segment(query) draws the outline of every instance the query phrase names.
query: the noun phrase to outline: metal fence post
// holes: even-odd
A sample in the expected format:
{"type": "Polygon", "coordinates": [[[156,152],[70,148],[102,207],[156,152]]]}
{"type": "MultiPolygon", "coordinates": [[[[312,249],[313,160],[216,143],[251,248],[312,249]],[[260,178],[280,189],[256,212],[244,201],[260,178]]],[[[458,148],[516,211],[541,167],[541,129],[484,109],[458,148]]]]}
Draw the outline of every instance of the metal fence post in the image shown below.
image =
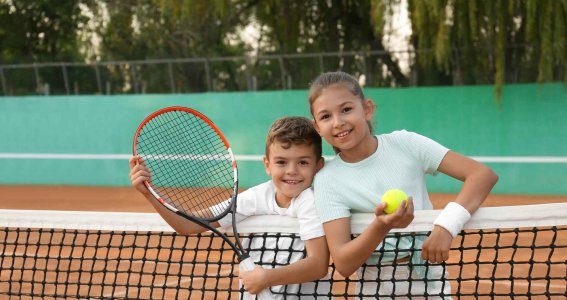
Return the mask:
{"type": "Polygon", "coordinates": [[[34,72],[36,84],[36,92],[39,92],[42,88],[40,84],[39,72],[36,63],[33,63],[34,72]]]}
{"type": "Polygon", "coordinates": [[[4,96],[7,96],[7,89],[4,74],[4,69],[1,65],[0,68],[0,79],[2,86],[4,96]]]}
{"type": "Polygon", "coordinates": [[[61,66],[64,80],[64,84],[67,96],[68,95],[70,94],[69,86],[69,82],[65,65],[65,63],[61,63],[61,66]]]}
{"type": "Polygon", "coordinates": [[[98,63],[95,63],[94,66],[96,79],[97,83],[97,87],[99,91],[100,94],[104,94],[102,87],[101,79],[100,75],[100,71],[98,65],[98,63]]]}
{"type": "Polygon", "coordinates": [[[209,59],[207,58],[205,58],[204,61],[205,70],[206,74],[206,80],[208,91],[211,92],[212,90],[211,76],[210,72],[209,59]]]}
{"type": "Polygon", "coordinates": [[[280,76],[282,87],[282,89],[286,89],[286,85],[285,74],[284,68],[283,57],[280,55],[278,58],[280,69],[280,76]]]}
{"type": "Polygon", "coordinates": [[[168,62],[168,69],[170,85],[171,93],[175,93],[176,91],[174,77],[173,71],[172,64],[171,62],[168,62]]]}

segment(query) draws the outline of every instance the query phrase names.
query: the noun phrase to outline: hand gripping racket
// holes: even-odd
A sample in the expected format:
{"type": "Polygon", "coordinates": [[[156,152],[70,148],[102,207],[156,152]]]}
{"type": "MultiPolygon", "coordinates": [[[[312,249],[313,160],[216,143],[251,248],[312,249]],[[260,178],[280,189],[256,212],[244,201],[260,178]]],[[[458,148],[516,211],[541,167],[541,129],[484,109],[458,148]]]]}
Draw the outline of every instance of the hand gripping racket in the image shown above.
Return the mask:
{"type": "MultiPolygon", "coordinates": [[[[157,201],[171,211],[191,221],[208,229],[224,239],[236,253],[243,270],[248,271],[255,269],[255,265],[243,248],[236,229],[235,218],[238,184],[237,166],[231,148],[221,132],[207,117],[195,110],[183,107],[169,107],[154,112],[141,123],[136,132],[133,144],[133,154],[142,158],[152,175],[151,180],[144,183],[157,201]],[[234,243],[223,233],[212,227],[211,223],[225,217],[228,213],[232,213],[232,225],[235,241],[234,243]]],[[[258,300],[273,299],[268,288],[257,295],[258,300]]]]}

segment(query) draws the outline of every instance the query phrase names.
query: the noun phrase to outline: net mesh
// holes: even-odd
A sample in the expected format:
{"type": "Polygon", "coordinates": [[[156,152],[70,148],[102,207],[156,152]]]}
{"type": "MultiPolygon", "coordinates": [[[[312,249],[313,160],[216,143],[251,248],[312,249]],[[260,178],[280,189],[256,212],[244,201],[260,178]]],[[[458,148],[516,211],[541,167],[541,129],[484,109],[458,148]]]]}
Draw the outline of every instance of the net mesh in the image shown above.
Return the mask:
{"type": "MultiPolygon", "coordinates": [[[[238,283],[238,265],[234,253],[223,240],[206,233],[185,237],[176,234],[155,214],[30,211],[0,210],[0,299],[58,299],[63,298],[80,299],[240,299],[243,295],[238,283]]],[[[339,274],[331,263],[327,277],[315,283],[292,287],[273,287],[272,292],[277,296],[288,299],[299,298],[380,298],[387,299],[395,297],[409,298],[426,295],[432,298],[563,299],[567,292],[567,204],[548,204],[544,205],[489,208],[480,208],[461,235],[453,241],[450,259],[442,264],[419,263],[404,256],[392,262],[378,261],[363,266],[358,274],[345,278],[339,274]],[[425,270],[420,277],[418,269],[425,270]]],[[[298,237],[298,221],[287,217],[257,216],[245,220],[238,225],[247,249],[267,268],[276,267],[298,259],[305,255],[298,237]],[[273,248],[273,240],[279,247],[273,248]]],[[[416,242],[425,238],[438,211],[420,211],[408,229],[392,232],[391,238],[406,237],[416,242]]],[[[352,228],[354,232],[361,232],[371,219],[372,215],[354,215],[352,228]]],[[[376,254],[393,251],[380,247],[376,254]]],[[[412,254],[419,249],[411,249],[412,254]]]]}

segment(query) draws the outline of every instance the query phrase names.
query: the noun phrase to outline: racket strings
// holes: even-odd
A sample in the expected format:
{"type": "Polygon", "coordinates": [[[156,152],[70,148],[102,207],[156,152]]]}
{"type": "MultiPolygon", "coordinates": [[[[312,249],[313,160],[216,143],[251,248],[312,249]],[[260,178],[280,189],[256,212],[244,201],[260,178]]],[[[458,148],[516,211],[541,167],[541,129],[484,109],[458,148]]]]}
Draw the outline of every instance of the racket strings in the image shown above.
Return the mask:
{"type": "Polygon", "coordinates": [[[220,215],[229,208],[234,186],[234,172],[231,158],[222,139],[211,126],[199,117],[183,111],[171,111],[155,117],[146,124],[140,133],[137,142],[137,151],[152,174],[151,186],[165,201],[187,214],[202,218],[214,218],[220,215]]]}

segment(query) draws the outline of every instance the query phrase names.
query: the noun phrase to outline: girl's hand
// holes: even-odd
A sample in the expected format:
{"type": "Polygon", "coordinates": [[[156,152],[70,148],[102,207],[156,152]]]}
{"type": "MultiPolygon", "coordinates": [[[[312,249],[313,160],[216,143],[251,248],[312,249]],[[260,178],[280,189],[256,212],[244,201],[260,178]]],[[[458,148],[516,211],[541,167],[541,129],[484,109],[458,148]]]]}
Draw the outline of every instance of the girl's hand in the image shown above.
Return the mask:
{"type": "Polygon", "coordinates": [[[149,169],[143,164],[143,159],[137,156],[133,156],[129,161],[130,173],[130,179],[133,187],[137,190],[144,195],[151,195],[149,191],[143,182],[151,180],[151,174],[149,169]]]}
{"type": "Polygon", "coordinates": [[[426,240],[423,245],[422,252],[422,258],[432,263],[440,263],[449,259],[449,252],[451,244],[453,238],[449,232],[445,229],[439,226],[435,226],[431,234],[426,240]]]}
{"type": "Polygon", "coordinates": [[[267,270],[257,265],[254,270],[246,272],[240,272],[239,276],[245,289],[250,293],[255,295],[259,293],[264,289],[269,287],[267,281],[267,270]]]}
{"type": "Polygon", "coordinates": [[[414,211],[413,200],[410,196],[407,201],[403,201],[397,210],[393,213],[389,214],[385,214],[384,211],[386,204],[384,203],[377,205],[375,209],[376,221],[392,228],[404,228],[408,226],[412,222],[414,218],[414,211]],[[407,207],[405,206],[407,202],[407,207]]]}

